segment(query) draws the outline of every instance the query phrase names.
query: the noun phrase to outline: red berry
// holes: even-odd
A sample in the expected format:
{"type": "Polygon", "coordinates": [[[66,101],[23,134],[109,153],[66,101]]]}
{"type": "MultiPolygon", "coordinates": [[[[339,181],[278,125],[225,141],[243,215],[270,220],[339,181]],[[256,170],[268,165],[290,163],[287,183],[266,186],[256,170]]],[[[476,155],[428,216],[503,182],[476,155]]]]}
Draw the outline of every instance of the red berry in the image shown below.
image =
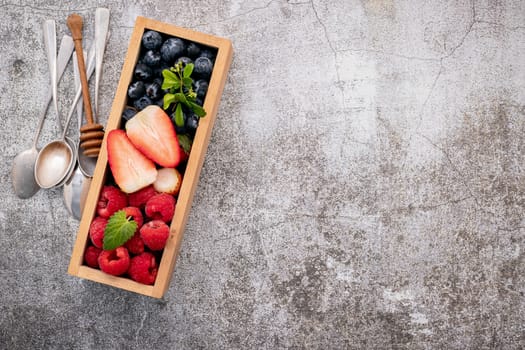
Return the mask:
{"type": "Polygon", "coordinates": [[[109,218],[112,214],[128,205],[127,195],[121,191],[117,188],[113,186],[104,186],[99,197],[97,205],[97,212],[101,217],[109,218]]]}
{"type": "Polygon", "coordinates": [[[161,220],[166,223],[170,222],[174,214],[175,206],[176,203],[174,197],[170,195],[164,193],[160,193],[150,198],[146,204],[145,211],[146,215],[150,218],[154,220],[161,220]]]}
{"type": "Polygon", "coordinates": [[[165,246],[169,235],[169,228],[166,223],[160,220],[153,220],[143,225],[140,231],[140,235],[145,245],[149,248],[154,251],[158,250],[162,250],[165,246]]]}
{"type": "Polygon", "coordinates": [[[137,224],[137,230],[138,228],[139,230],[143,223],[143,216],[139,208],[130,206],[131,207],[127,207],[123,208],[126,214],[127,219],[131,216],[133,219],[137,224]]]}
{"type": "Polygon", "coordinates": [[[140,190],[135,192],[128,195],[129,203],[130,206],[139,207],[137,208],[143,209],[149,199],[157,194],[157,193],[153,186],[151,185],[140,190]]]}
{"type": "Polygon", "coordinates": [[[149,285],[154,284],[157,273],[157,266],[156,261],[154,255],[148,252],[145,252],[132,258],[130,264],[128,271],[129,276],[134,280],[140,283],[149,285]]]}
{"type": "Polygon", "coordinates": [[[98,258],[99,268],[104,272],[113,275],[118,276],[124,274],[128,270],[130,263],[130,259],[128,251],[125,247],[119,247],[114,250],[105,250],[101,252],[98,258]]]}
{"type": "Polygon", "coordinates": [[[103,246],[104,231],[108,221],[109,220],[103,217],[96,217],[91,223],[89,231],[90,238],[94,246],[98,248],[102,248],[103,246]]]}
{"type": "Polygon", "coordinates": [[[140,235],[139,231],[137,231],[125,244],[125,246],[131,254],[136,254],[134,255],[140,254],[144,252],[144,243],[140,235]]]}
{"type": "Polygon", "coordinates": [[[94,246],[89,246],[86,250],[84,256],[85,263],[89,266],[93,268],[98,268],[99,266],[98,262],[98,258],[100,254],[103,250],[94,246]]]}

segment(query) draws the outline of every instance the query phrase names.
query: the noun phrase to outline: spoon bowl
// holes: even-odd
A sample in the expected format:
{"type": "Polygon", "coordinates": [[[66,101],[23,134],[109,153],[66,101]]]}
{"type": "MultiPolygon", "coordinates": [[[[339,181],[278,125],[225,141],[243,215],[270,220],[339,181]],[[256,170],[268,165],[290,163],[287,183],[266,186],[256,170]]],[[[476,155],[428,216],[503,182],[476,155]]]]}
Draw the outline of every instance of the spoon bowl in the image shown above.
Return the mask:
{"type": "Polygon", "coordinates": [[[38,156],[38,150],[34,147],[32,147],[19,153],[13,160],[12,175],[14,190],[18,197],[24,199],[32,197],[40,188],[38,184],[36,183],[34,173],[35,163],[38,156]]]}
{"type": "Polygon", "coordinates": [[[40,187],[46,189],[55,187],[67,178],[68,174],[74,166],[75,153],[65,138],[62,140],[55,140],[45,145],[38,154],[35,165],[35,169],[34,176],[37,183],[40,187]]]}

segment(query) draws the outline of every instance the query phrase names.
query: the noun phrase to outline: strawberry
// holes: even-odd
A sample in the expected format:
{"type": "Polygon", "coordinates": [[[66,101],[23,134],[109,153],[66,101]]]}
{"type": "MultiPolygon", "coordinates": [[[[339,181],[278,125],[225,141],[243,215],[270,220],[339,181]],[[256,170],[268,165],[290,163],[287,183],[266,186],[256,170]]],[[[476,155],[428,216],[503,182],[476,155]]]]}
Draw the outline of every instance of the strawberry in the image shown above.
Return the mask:
{"type": "Polygon", "coordinates": [[[157,176],[157,171],[154,163],[133,146],[126,134],[123,130],[116,129],[109,132],[107,139],[107,148],[108,160],[114,179],[123,192],[130,193],[135,192],[153,183],[157,176]]]}
{"type": "Polygon", "coordinates": [[[174,127],[169,116],[165,113],[163,109],[156,105],[149,105],[127,122],[125,127],[127,135],[134,146],[147,157],[156,163],[163,167],[175,168],[181,161],[180,147],[174,127]]]}
{"type": "Polygon", "coordinates": [[[158,172],[157,178],[153,184],[154,189],[158,192],[165,193],[172,195],[178,194],[181,184],[182,180],[182,176],[176,169],[172,168],[160,168],[158,172]]]}

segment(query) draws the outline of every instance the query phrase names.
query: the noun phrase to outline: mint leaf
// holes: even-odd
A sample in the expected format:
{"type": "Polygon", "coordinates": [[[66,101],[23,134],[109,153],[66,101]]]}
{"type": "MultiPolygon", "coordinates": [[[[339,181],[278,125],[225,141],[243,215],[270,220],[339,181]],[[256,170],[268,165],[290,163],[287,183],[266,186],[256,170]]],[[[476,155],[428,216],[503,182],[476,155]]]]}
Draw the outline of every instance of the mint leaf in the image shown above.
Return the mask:
{"type": "Polygon", "coordinates": [[[180,103],[178,103],[176,107],[175,114],[175,124],[180,127],[184,126],[184,121],[183,116],[182,107],[180,103]]]}
{"type": "Polygon", "coordinates": [[[200,117],[204,117],[206,114],[206,112],[203,107],[202,107],[196,103],[189,101],[190,106],[193,111],[196,115],[200,117]]]}
{"type": "Polygon", "coordinates": [[[163,107],[165,110],[168,109],[170,105],[174,102],[175,102],[175,95],[170,93],[168,93],[164,95],[164,102],[163,107]]]}
{"type": "Polygon", "coordinates": [[[185,153],[189,154],[191,149],[192,143],[192,141],[188,135],[184,134],[177,134],[178,142],[179,140],[179,145],[181,146],[185,153]]]}
{"type": "Polygon", "coordinates": [[[187,77],[183,77],[182,80],[184,86],[189,89],[190,88],[192,87],[193,80],[191,78],[187,77]]]}
{"type": "Polygon", "coordinates": [[[180,80],[175,73],[167,69],[162,70],[163,79],[164,77],[163,82],[161,88],[164,89],[177,88],[179,87],[174,87],[178,84],[180,88],[180,80]]]}
{"type": "Polygon", "coordinates": [[[184,68],[183,72],[183,76],[184,78],[188,78],[190,77],[192,73],[194,68],[194,64],[192,63],[188,63],[184,68]]]}
{"type": "Polygon", "coordinates": [[[104,250],[112,250],[122,245],[132,237],[137,229],[138,225],[134,220],[127,218],[124,210],[121,210],[114,213],[109,219],[104,232],[103,247],[104,250]]]}

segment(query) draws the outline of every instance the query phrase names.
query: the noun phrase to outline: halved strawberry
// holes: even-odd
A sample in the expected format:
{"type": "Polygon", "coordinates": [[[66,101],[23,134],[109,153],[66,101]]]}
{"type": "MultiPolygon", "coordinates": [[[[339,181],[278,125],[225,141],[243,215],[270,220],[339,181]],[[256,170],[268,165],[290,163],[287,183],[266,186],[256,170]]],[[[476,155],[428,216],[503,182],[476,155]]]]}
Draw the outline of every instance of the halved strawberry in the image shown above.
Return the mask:
{"type": "Polygon", "coordinates": [[[164,167],[172,168],[177,166],[181,162],[178,139],[174,127],[169,116],[165,113],[163,109],[156,105],[150,105],[138,113],[126,123],[126,133],[133,145],[141,152],[156,163],[164,167]]]}
{"type": "Polygon", "coordinates": [[[158,192],[174,195],[178,194],[182,181],[182,177],[180,173],[174,168],[162,168],[158,169],[158,173],[157,178],[153,184],[154,189],[158,192]]]}
{"type": "Polygon", "coordinates": [[[123,192],[130,193],[137,191],[153,183],[157,176],[157,171],[154,163],[133,146],[126,134],[123,130],[114,129],[108,134],[107,141],[107,148],[108,160],[114,179],[123,192]]]}

